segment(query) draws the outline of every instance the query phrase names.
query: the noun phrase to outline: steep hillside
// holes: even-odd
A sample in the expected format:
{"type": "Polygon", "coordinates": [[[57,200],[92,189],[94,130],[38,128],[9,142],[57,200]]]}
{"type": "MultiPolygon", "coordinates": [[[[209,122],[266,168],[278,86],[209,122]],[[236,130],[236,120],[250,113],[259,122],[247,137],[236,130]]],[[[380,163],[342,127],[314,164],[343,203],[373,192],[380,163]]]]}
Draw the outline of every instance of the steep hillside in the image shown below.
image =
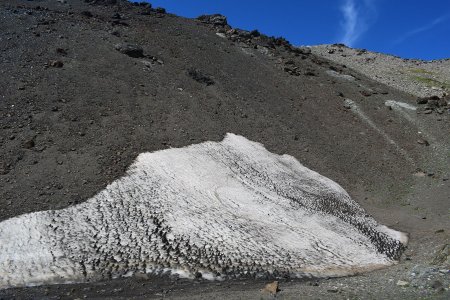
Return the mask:
{"type": "Polygon", "coordinates": [[[432,95],[442,96],[450,93],[450,59],[428,61],[409,59],[403,59],[399,57],[368,51],[365,49],[353,49],[340,44],[335,45],[322,45],[311,47],[313,53],[337,63],[344,64],[349,67],[356,70],[374,80],[419,97],[434,96],[432,95]]]}
{"type": "MultiPolygon", "coordinates": [[[[0,221],[31,212],[71,207],[87,200],[121,177],[140,153],[185,146],[208,141],[220,141],[229,132],[263,144],[272,153],[291,155],[307,167],[339,183],[358,203],[383,224],[410,234],[410,245],[399,265],[369,274],[349,278],[303,282],[280,279],[286,298],[351,297],[417,298],[423,296],[445,297],[448,292],[448,245],[450,177],[450,125],[447,104],[423,114],[415,95],[430,95],[434,90],[423,92],[413,87],[427,80],[416,82],[414,76],[436,76],[431,79],[444,84],[447,61],[440,62],[442,69],[400,60],[404,75],[393,73],[384,81],[374,75],[388,73],[374,64],[366,65],[357,60],[345,61],[332,59],[353,50],[334,46],[335,53],[328,53],[328,47],[296,48],[283,39],[231,28],[221,16],[205,16],[197,20],[185,19],[148,6],[113,0],[73,1],[0,1],[0,221]],[[398,280],[408,282],[408,288],[397,285],[398,280]],[[402,81],[400,85],[391,84],[397,78],[402,81]]],[[[1,290],[0,298],[66,297],[136,298],[181,297],[200,298],[259,298],[263,281],[244,279],[221,283],[202,280],[191,281],[145,277],[93,283],[1,290]]],[[[360,58],[373,54],[363,53],[360,58]]]]}

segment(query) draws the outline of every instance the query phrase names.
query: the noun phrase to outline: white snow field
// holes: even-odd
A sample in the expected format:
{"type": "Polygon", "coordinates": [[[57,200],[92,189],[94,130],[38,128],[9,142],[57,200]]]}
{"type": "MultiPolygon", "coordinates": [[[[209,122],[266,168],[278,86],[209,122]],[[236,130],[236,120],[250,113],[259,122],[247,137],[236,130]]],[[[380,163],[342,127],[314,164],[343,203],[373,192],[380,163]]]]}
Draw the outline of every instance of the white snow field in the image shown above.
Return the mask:
{"type": "Polygon", "coordinates": [[[272,154],[261,145],[234,134],[228,134],[222,142],[206,142],[185,147],[140,154],[123,177],[115,181],[86,202],[60,210],[36,212],[9,219],[0,223],[0,288],[59,283],[95,281],[142,273],[160,274],[167,273],[190,277],[201,274],[205,279],[220,279],[243,276],[254,277],[273,276],[312,277],[349,275],[390,265],[397,261],[407,241],[406,236],[379,224],[365,212],[338,184],[303,166],[293,156],[272,154]]]}

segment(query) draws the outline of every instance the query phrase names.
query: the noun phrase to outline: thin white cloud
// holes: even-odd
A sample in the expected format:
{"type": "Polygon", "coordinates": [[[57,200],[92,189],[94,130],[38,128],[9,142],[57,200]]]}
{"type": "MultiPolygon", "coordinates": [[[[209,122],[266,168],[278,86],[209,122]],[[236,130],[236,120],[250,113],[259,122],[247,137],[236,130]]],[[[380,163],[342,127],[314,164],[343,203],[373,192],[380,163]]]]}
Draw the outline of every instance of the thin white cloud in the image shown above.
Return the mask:
{"type": "Polygon", "coordinates": [[[446,14],[448,15],[441,16],[435,19],[431,22],[423,26],[410,31],[406,33],[393,42],[395,43],[393,44],[399,44],[411,37],[426,31],[430,30],[436,26],[450,18],[450,14],[446,14]]]}
{"type": "Polygon", "coordinates": [[[358,38],[359,34],[356,31],[356,27],[358,16],[358,14],[356,10],[354,2],[351,0],[347,0],[343,6],[341,8],[342,12],[344,16],[344,35],[342,39],[342,42],[347,45],[352,45],[354,41],[358,38]]]}
{"type": "Polygon", "coordinates": [[[366,32],[370,25],[376,17],[376,8],[373,0],[367,0],[359,1],[358,3],[354,0],[344,0],[343,4],[341,5],[340,10],[343,16],[343,20],[341,24],[342,28],[342,33],[340,39],[339,37],[340,42],[345,44],[348,46],[353,46],[360,37],[366,32]]]}

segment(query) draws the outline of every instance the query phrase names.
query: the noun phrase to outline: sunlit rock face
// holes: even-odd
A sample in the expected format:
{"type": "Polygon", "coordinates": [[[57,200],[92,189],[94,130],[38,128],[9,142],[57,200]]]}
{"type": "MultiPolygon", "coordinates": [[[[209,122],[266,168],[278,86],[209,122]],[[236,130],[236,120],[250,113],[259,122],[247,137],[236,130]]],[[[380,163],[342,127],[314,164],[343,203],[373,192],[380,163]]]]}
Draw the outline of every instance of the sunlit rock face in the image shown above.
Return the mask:
{"type": "Polygon", "coordinates": [[[296,159],[288,155],[276,155],[266,150],[262,145],[229,133],[222,142],[207,142],[186,147],[141,154],[125,175],[84,203],[60,210],[31,213],[0,222],[0,288],[44,284],[95,281],[130,275],[140,272],[157,274],[170,273],[189,277],[199,273],[207,279],[247,276],[251,277],[274,276],[308,277],[337,276],[353,274],[393,264],[403,250],[406,239],[404,235],[379,224],[365,213],[338,184],[301,165],[296,159]]]}

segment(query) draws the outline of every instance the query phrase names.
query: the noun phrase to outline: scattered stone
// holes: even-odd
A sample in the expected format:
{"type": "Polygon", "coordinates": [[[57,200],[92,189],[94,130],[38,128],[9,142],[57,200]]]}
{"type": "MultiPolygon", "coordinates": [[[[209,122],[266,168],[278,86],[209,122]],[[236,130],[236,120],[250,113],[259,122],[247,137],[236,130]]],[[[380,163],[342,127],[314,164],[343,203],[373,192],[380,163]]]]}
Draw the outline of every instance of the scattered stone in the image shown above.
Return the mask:
{"type": "Polygon", "coordinates": [[[294,47],[297,52],[300,52],[300,54],[304,54],[307,55],[311,54],[311,48],[309,47],[294,47]]]}
{"type": "Polygon", "coordinates": [[[199,20],[203,23],[211,24],[215,26],[224,26],[228,25],[227,23],[227,19],[225,16],[218,14],[214,14],[212,15],[202,15],[197,18],[199,20]]]}
{"type": "Polygon", "coordinates": [[[439,100],[440,98],[438,96],[434,95],[433,96],[425,97],[421,97],[417,99],[417,103],[420,104],[427,104],[429,100],[439,100]]]}
{"type": "Polygon", "coordinates": [[[97,5],[106,5],[104,6],[110,5],[114,5],[118,3],[118,0],[85,0],[85,2],[97,5]]]}
{"type": "Polygon", "coordinates": [[[279,285],[278,281],[275,281],[268,284],[262,289],[262,292],[267,292],[273,295],[275,295],[280,291],[279,286],[279,285]]]}
{"type": "Polygon", "coordinates": [[[114,30],[110,32],[112,35],[119,37],[121,36],[120,32],[116,30],[114,30]]]}
{"type": "Polygon", "coordinates": [[[352,108],[353,101],[349,99],[345,99],[344,102],[343,106],[345,107],[343,108],[350,109],[352,108]]]}
{"type": "Polygon", "coordinates": [[[367,53],[367,49],[357,49],[356,52],[357,50],[357,55],[361,55],[365,53],[367,53]]]}
{"type": "Polygon", "coordinates": [[[259,31],[255,29],[256,30],[252,30],[250,33],[251,36],[254,37],[259,37],[261,35],[259,31]]]}
{"type": "Polygon", "coordinates": [[[438,100],[435,99],[431,99],[427,101],[427,107],[431,109],[433,109],[438,107],[438,100]]]}
{"type": "Polygon", "coordinates": [[[25,148],[26,149],[30,149],[34,147],[35,146],[35,142],[34,139],[31,139],[27,141],[23,144],[24,149],[25,148]]]}
{"type": "Polygon", "coordinates": [[[438,252],[436,256],[434,258],[432,263],[435,265],[441,265],[445,263],[450,263],[449,254],[450,249],[449,244],[445,244],[438,252]]]}
{"type": "Polygon", "coordinates": [[[398,280],[396,284],[398,286],[405,287],[409,286],[409,282],[401,280],[398,280]]]}
{"type": "Polygon", "coordinates": [[[417,104],[426,104],[428,102],[428,98],[418,98],[417,100],[417,104]]]}
{"type": "Polygon", "coordinates": [[[430,145],[428,141],[424,139],[421,139],[417,140],[417,143],[423,145],[428,146],[430,145]]]}
{"type": "Polygon", "coordinates": [[[442,97],[435,96],[418,98],[417,101],[418,104],[427,104],[425,105],[423,113],[426,114],[430,114],[434,111],[435,111],[439,114],[443,114],[448,106],[448,97],[445,95],[442,97]]]}
{"type": "Polygon", "coordinates": [[[354,81],[355,79],[355,77],[351,75],[345,74],[343,74],[337,71],[330,68],[330,70],[327,70],[326,73],[327,74],[333,77],[350,81],[354,81]]]}
{"type": "Polygon", "coordinates": [[[142,15],[151,15],[151,14],[153,10],[152,11],[151,6],[149,3],[150,7],[146,8],[145,8],[139,13],[142,15]]]}
{"type": "Polygon", "coordinates": [[[372,92],[365,90],[363,90],[359,92],[363,95],[363,96],[368,97],[372,95],[372,92]]]}
{"type": "Polygon", "coordinates": [[[123,21],[119,20],[113,20],[111,23],[112,26],[123,26],[128,27],[129,25],[129,24],[123,21]]]}
{"type": "Polygon", "coordinates": [[[301,71],[301,69],[293,65],[288,65],[290,66],[286,66],[283,68],[285,72],[289,73],[290,75],[299,76],[302,74],[301,71]]]}
{"type": "Polygon", "coordinates": [[[63,55],[67,55],[67,50],[66,50],[62,48],[57,48],[56,51],[56,53],[63,55]]]}
{"type": "Polygon", "coordinates": [[[206,84],[207,86],[212,85],[215,83],[211,78],[203,74],[200,70],[192,68],[190,69],[189,69],[187,73],[191,78],[200,83],[206,84]]]}
{"type": "Polygon", "coordinates": [[[166,13],[166,9],[161,7],[157,7],[156,9],[155,7],[155,12],[157,13],[164,14],[166,13]]]}
{"type": "Polygon", "coordinates": [[[216,35],[222,38],[226,38],[226,34],[218,32],[217,31],[216,35]]]}
{"type": "Polygon", "coordinates": [[[448,103],[446,99],[444,98],[440,98],[437,103],[439,107],[443,107],[448,106],[448,103]]]}
{"type": "Polygon", "coordinates": [[[138,45],[134,44],[126,43],[115,44],[115,49],[123,54],[127,55],[134,58],[140,58],[144,57],[144,55],[143,48],[138,45]]]}
{"type": "Polygon", "coordinates": [[[285,61],[285,64],[288,65],[295,65],[295,61],[291,59],[289,59],[285,61]]]}
{"type": "Polygon", "coordinates": [[[235,29],[234,32],[236,34],[240,37],[244,39],[251,39],[252,37],[251,33],[250,32],[250,31],[238,29],[235,29]]]}
{"type": "Polygon", "coordinates": [[[62,61],[58,60],[52,60],[54,61],[50,61],[48,64],[48,66],[56,68],[62,68],[64,64],[63,63],[62,61]]]}
{"type": "Polygon", "coordinates": [[[93,15],[90,11],[82,11],[81,14],[82,16],[90,18],[94,16],[93,15]]]}
{"type": "Polygon", "coordinates": [[[117,20],[123,19],[122,18],[122,16],[117,12],[113,14],[111,18],[117,20]]]}

